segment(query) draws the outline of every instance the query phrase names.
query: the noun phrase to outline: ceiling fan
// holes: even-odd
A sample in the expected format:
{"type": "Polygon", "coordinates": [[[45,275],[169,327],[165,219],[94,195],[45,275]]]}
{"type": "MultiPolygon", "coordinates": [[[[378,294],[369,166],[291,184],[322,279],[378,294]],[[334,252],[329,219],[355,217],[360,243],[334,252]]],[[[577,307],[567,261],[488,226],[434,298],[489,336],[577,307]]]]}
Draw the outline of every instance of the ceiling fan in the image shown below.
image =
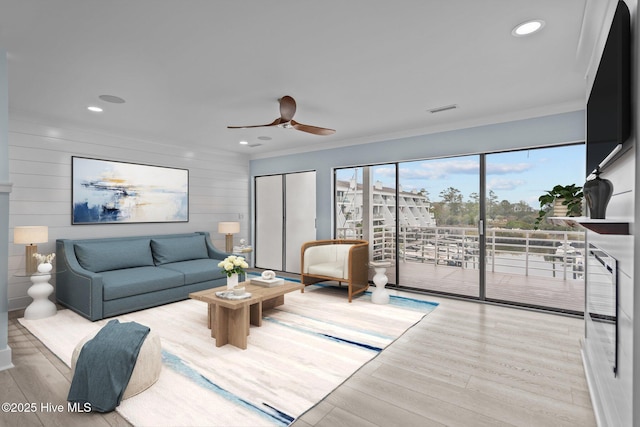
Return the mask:
{"type": "Polygon", "coordinates": [[[268,124],[260,125],[238,126],[228,126],[229,129],[264,127],[277,126],[283,128],[293,128],[300,131],[318,135],[331,135],[335,133],[335,130],[326,128],[302,124],[292,119],[296,111],[296,101],[290,96],[284,96],[279,99],[280,109],[280,117],[268,124]]]}

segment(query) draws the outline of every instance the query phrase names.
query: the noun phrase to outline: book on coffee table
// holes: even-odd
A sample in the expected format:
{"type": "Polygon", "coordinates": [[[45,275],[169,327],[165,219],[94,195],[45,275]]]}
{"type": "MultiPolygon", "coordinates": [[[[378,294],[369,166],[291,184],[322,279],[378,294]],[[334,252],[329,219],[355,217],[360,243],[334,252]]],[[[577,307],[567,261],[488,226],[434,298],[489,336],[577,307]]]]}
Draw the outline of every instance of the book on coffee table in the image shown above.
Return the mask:
{"type": "Polygon", "coordinates": [[[280,285],[284,284],[284,279],[279,278],[269,279],[257,278],[253,278],[250,280],[251,284],[252,284],[265,287],[271,287],[280,285]]]}

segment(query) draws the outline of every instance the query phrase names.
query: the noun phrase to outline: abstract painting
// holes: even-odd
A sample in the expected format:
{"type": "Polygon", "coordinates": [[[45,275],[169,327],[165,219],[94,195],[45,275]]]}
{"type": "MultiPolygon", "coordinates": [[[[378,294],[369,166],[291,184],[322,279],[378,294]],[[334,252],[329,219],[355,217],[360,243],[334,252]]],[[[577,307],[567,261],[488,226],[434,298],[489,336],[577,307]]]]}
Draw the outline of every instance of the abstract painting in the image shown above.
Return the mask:
{"type": "Polygon", "coordinates": [[[72,224],[134,223],[169,222],[188,222],[188,193],[189,179],[188,170],[139,164],[78,157],[73,156],[72,161],[72,224]]]}

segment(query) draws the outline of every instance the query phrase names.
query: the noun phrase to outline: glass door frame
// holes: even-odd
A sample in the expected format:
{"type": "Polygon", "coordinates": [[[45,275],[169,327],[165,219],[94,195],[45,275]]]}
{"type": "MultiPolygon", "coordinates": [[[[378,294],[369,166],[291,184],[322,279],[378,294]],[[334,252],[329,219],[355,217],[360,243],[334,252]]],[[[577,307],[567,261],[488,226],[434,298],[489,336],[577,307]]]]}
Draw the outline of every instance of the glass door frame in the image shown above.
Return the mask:
{"type": "MultiPolygon", "coordinates": [[[[401,280],[401,266],[399,261],[401,257],[402,228],[400,194],[401,196],[401,167],[403,163],[409,163],[413,160],[389,162],[371,165],[363,165],[334,168],[334,189],[338,170],[350,169],[367,168],[384,165],[395,167],[395,194],[396,202],[394,208],[395,224],[395,247],[394,254],[395,260],[393,269],[395,280],[389,280],[388,287],[402,290],[413,291],[444,295],[499,304],[509,306],[515,306],[530,309],[538,309],[546,311],[564,313],[572,315],[580,315],[580,313],[553,304],[543,305],[509,299],[499,299],[487,296],[489,283],[487,275],[492,267],[487,264],[490,254],[486,242],[491,242],[491,238],[488,234],[488,222],[490,205],[488,198],[490,193],[487,187],[488,183],[487,170],[487,157],[496,154],[573,146],[585,144],[578,142],[539,147],[526,148],[483,153],[454,155],[437,158],[420,159],[425,161],[443,159],[449,159],[470,156],[477,156],[479,166],[478,175],[479,181],[478,196],[478,223],[476,224],[478,232],[478,277],[477,281],[478,291],[477,296],[451,292],[444,290],[423,289],[399,284],[401,280]]],[[[334,238],[337,234],[337,206],[334,201],[334,238]]],[[[334,190],[334,198],[338,194],[334,190]]]]}

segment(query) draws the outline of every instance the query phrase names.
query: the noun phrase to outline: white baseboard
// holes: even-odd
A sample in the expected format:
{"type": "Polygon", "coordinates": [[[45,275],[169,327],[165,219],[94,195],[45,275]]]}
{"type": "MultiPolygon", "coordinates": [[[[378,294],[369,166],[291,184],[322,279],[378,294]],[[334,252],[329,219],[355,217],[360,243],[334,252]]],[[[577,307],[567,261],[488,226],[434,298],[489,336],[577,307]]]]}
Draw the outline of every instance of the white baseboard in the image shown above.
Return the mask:
{"type": "Polygon", "coordinates": [[[588,388],[596,421],[598,427],[606,427],[606,423],[603,422],[602,403],[599,397],[596,392],[595,379],[589,365],[588,361],[588,357],[585,351],[584,346],[585,344],[583,339],[582,344],[581,352],[584,370],[588,388]]]}
{"type": "Polygon", "coordinates": [[[12,357],[11,348],[7,346],[5,349],[0,350],[0,371],[6,370],[14,367],[11,357],[12,357]]]}

